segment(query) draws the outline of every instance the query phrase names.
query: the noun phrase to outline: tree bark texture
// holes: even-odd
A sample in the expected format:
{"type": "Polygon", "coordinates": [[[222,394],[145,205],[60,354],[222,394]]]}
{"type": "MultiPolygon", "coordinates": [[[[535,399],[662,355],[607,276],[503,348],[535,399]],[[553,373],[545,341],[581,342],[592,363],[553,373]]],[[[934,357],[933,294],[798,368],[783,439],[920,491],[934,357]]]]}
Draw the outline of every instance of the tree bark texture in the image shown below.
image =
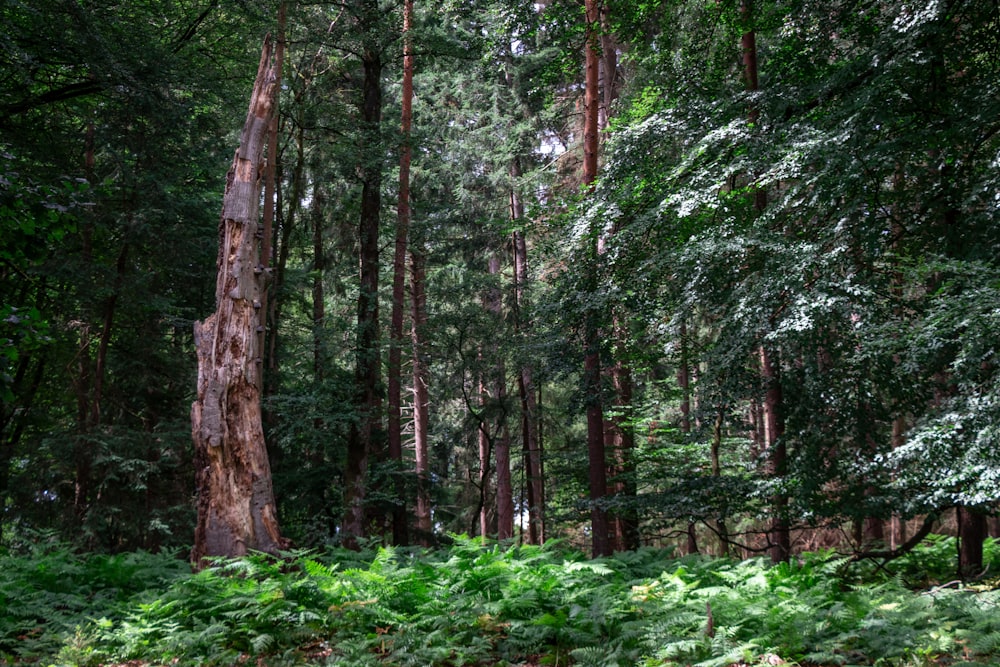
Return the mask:
{"type": "MultiPolygon", "coordinates": [[[[261,266],[266,268],[271,267],[272,262],[275,220],[278,207],[277,196],[279,113],[278,107],[279,97],[276,92],[268,128],[265,168],[264,166],[264,190],[260,260],[261,266]]],[[[274,56],[275,90],[280,90],[284,56],[287,3],[282,0],[278,9],[278,37],[274,56]]],[[[273,350],[268,346],[267,338],[268,322],[267,313],[271,312],[268,290],[263,290],[261,296],[261,326],[258,332],[263,359],[262,374],[265,369],[269,372],[273,362],[271,358],[273,350]]],[[[264,395],[268,396],[268,390],[274,388],[274,384],[264,380],[263,385],[264,395]]]]}
{"type": "MultiPolygon", "coordinates": [[[[591,506],[592,554],[596,556],[611,555],[611,544],[607,511],[601,504],[607,495],[607,476],[605,454],[603,406],[602,402],[600,344],[596,312],[586,315],[584,342],[584,390],[586,394],[589,479],[589,494],[591,506]]],[[[585,86],[584,155],[582,180],[585,188],[591,189],[597,176],[598,156],[599,59],[598,52],[598,0],[586,0],[585,86]]],[[[596,239],[591,254],[596,263],[596,239]]]]}
{"type": "MultiPolygon", "coordinates": [[[[393,265],[392,304],[390,323],[390,337],[387,372],[388,402],[387,422],[389,458],[395,462],[402,465],[402,358],[406,260],[410,215],[409,197],[411,154],[410,138],[412,115],[414,59],[410,32],[412,27],[413,0],[405,0],[403,12],[404,52],[403,58],[401,132],[402,138],[399,163],[399,187],[397,209],[397,221],[393,265]]],[[[402,545],[408,542],[404,485],[401,478],[396,483],[396,504],[393,509],[392,526],[394,544],[402,545]]]]}
{"type": "Polygon", "coordinates": [[[259,256],[260,238],[258,216],[261,192],[262,155],[275,98],[277,73],[271,66],[272,43],[266,38],[245,124],[227,181],[219,230],[220,245],[217,265],[216,312],[193,326],[198,359],[197,400],[192,404],[191,417],[195,454],[198,516],[191,560],[197,569],[208,556],[241,556],[253,550],[275,554],[286,545],[279,528],[262,425],[261,404],[261,355],[259,331],[265,275],[259,256]]]}
{"type": "MultiPolygon", "coordinates": [[[[713,428],[713,434],[710,449],[710,457],[711,473],[713,477],[718,478],[721,474],[721,460],[720,456],[722,439],[722,432],[725,410],[720,408],[717,413],[715,422],[713,428]]],[[[720,516],[716,523],[716,532],[719,539],[719,557],[727,557],[730,555],[730,550],[728,530],[724,517],[720,516]]]]}
{"type": "Polygon", "coordinates": [[[417,488],[416,521],[420,542],[425,545],[429,545],[432,537],[430,489],[428,436],[429,428],[429,368],[427,363],[423,336],[427,319],[426,294],[425,254],[421,244],[411,243],[411,278],[412,324],[411,332],[413,367],[414,441],[417,488]]]}
{"type": "MultiPolygon", "coordinates": [[[[513,494],[510,461],[510,437],[506,417],[506,387],[505,368],[502,358],[498,354],[498,345],[494,342],[491,346],[491,356],[496,360],[493,372],[493,399],[496,405],[494,412],[496,441],[495,446],[496,483],[497,540],[503,540],[513,538],[514,519],[513,494]]],[[[502,319],[502,299],[498,283],[494,283],[489,289],[484,299],[486,308],[498,324],[502,319]]],[[[489,274],[499,279],[500,269],[500,256],[494,253],[489,259],[489,274]]]]}
{"type": "MultiPolygon", "coordinates": [[[[542,472],[542,456],[537,425],[538,411],[531,364],[526,361],[521,364],[518,385],[521,408],[523,451],[527,481],[526,487],[528,508],[528,539],[530,544],[542,544],[545,538],[544,529],[544,482],[542,472]]],[[[523,231],[514,231],[513,236],[515,295],[515,322],[519,331],[524,332],[528,327],[524,315],[527,303],[526,289],[528,276],[526,239],[523,231]]],[[[517,221],[523,217],[523,203],[513,190],[511,196],[512,220],[517,221]]],[[[511,175],[516,178],[520,176],[520,167],[515,159],[511,175]]]]}
{"type": "MultiPolygon", "coordinates": [[[[692,425],[690,417],[691,407],[690,371],[689,362],[688,340],[686,323],[682,320],[679,333],[680,341],[680,359],[677,371],[677,380],[681,393],[680,413],[681,411],[680,429],[686,438],[690,435],[692,425]]],[[[686,554],[692,554],[700,553],[697,541],[696,522],[689,521],[687,529],[687,537],[686,554]]]]}
{"type": "Polygon", "coordinates": [[[480,350],[478,357],[480,368],[478,387],[480,411],[478,421],[479,479],[479,535],[484,541],[488,538],[490,531],[490,506],[488,500],[488,493],[491,476],[492,441],[485,416],[487,409],[487,381],[483,364],[483,356],[480,350]]]}
{"type": "MultiPolygon", "coordinates": [[[[626,551],[639,549],[641,538],[637,509],[634,503],[637,497],[635,459],[635,432],[627,423],[626,411],[631,408],[633,397],[633,383],[630,366],[621,361],[616,361],[611,370],[612,385],[615,392],[615,406],[618,412],[612,420],[612,449],[614,480],[613,493],[624,500],[624,504],[615,512],[613,531],[617,548],[626,551]]],[[[616,335],[621,341],[625,335],[616,321],[616,335]]]]}
{"type": "Polygon", "coordinates": [[[987,516],[982,513],[970,508],[959,506],[956,510],[957,514],[959,541],[959,576],[968,579],[974,578],[982,574],[984,569],[984,557],[983,550],[988,531],[987,516]]]}
{"type": "Polygon", "coordinates": [[[379,235],[382,171],[380,152],[381,140],[379,129],[382,109],[381,77],[383,68],[380,55],[374,46],[367,45],[362,56],[364,74],[362,96],[362,113],[364,141],[361,171],[362,179],[361,207],[359,227],[360,253],[360,288],[358,297],[355,381],[355,400],[358,411],[357,419],[349,428],[347,459],[344,476],[345,498],[345,513],[342,525],[343,544],[350,548],[358,548],[357,538],[366,535],[365,500],[369,457],[381,447],[384,434],[381,419],[381,397],[379,391],[381,372],[378,289],[379,265],[379,235]]]}
{"type": "MultiPolygon", "coordinates": [[[[768,476],[779,480],[787,474],[787,455],[784,437],[783,399],[779,366],[776,354],[769,349],[767,345],[763,344],[760,347],[760,359],[762,376],[765,386],[765,398],[763,406],[764,440],[768,459],[767,472],[768,476]]],[[[790,532],[786,514],[788,503],[787,495],[779,491],[773,495],[771,500],[772,514],[769,541],[771,561],[775,563],[788,561],[791,555],[790,532]]]]}

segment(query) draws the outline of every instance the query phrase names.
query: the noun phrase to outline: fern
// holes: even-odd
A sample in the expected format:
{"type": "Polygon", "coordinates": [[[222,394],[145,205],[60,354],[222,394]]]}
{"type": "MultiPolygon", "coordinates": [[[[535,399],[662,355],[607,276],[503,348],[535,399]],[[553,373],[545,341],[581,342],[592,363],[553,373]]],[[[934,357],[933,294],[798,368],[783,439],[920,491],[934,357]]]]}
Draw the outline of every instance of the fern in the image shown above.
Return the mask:
{"type": "Polygon", "coordinates": [[[799,562],[773,568],[760,559],[738,562],[690,557],[674,561],[653,550],[592,561],[550,546],[505,548],[461,538],[452,549],[424,554],[390,547],[366,552],[300,552],[286,562],[257,554],[242,559],[220,560],[195,575],[181,561],[139,554],[79,558],[58,549],[25,557],[0,559],[0,661],[56,660],[57,664],[96,664],[127,661],[219,665],[256,660],[272,665],[306,664],[420,666],[538,662],[613,665],[691,665],[764,664],[774,655],[803,664],[912,666],[950,657],[984,664],[1000,655],[1000,592],[988,588],[932,589],[922,594],[905,590],[898,575],[861,580],[844,570],[844,561],[831,554],[805,555],[799,562]]]}

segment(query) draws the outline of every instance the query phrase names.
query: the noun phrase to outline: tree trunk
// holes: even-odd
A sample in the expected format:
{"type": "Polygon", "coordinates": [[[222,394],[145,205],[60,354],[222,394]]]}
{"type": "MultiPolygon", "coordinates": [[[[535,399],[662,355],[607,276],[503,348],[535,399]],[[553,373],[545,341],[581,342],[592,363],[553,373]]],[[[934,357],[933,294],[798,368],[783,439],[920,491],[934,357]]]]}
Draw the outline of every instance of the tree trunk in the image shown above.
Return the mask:
{"type": "Polygon", "coordinates": [[[303,184],[304,158],[304,129],[300,123],[296,136],[296,161],[292,171],[291,191],[287,212],[282,214],[281,198],[282,188],[277,189],[278,199],[276,206],[280,233],[275,234],[276,263],[272,273],[273,279],[270,288],[275,297],[269,300],[267,319],[270,329],[270,334],[267,339],[267,371],[265,386],[265,396],[273,396],[278,392],[279,382],[279,362],[277,354],[279,333],[282,311],[281,291],[284,285],[292,229],[297,215],[303,184]]]}
{"type": "Polygon", "coordinates": [[[599,86],[602,96],[598,120],[599,126],[602,130],[608,127],[612,115],[613,105],[618,97],[619,89],[618,64],[618,45],[611,29],[610,3],[602,2],[600,8],[601,33],[600,38],[601,49],[599,67],[599,86]]]}
{"type": "MultiPolygon", "coordinates": [[[[720,455],[721,451],[722,431],[724,416],[724,410],[719,408],[713,429],[713,435],[710,450],[711,473],[713,477],[718,478],[721,476],[721,459],[720,455]]],[[[720,516],[717,521],[716,526],[717,535],[719,539],[719,557],[728,557],[730,549],[728,529],[724,517],[720,516]]]]}
{"type": "MultiPolygon", "coordinates": [[[[765,399],[762,407],[763,445],[768,454],[768,474],[779,479],[785,475],[787,464],[787,457],[783,434],[783,400],[779,367],[776,361],[777,351],[769,349],[766,343],[762,342],[758,350],[762,377],[765,387],[765,399]]],[[[769,537],[769,550],[773,562],[786,562],[790,556],[790,534],[786,514],[787,498],[780,491],[772,497],[772,518],[769,537]]],[[[741,37],[743,75],[746,88],[750,93],[759,90],[758,65],[755,32],[752,28],[753,11],[752,0],[744,0],[740,6],[741,17],[748,29],[741,37]]],[[[752,187],[754,209],[758,214],[767,207],[767,192],[764,188],[752,187]]],[[[759,118],[759,110],[753,103],[748,110],[748,121],[751,125],[756,124],[759,118]]]]}
{"type": "MultiPolygon", "coordinates": [[[[691,433],[691,421],[690,417],[691,407],[690,375],[687,332],[686,323],[682,321],[680,328],[680,361],[677,371],[677,380],[681,393],[680,414],[681,412],[680,427],[681,432],[686,439],[691,433]]],[[[687,535],[686,554],[699,554],[699,548],[697,542],[696,525],[694,521],[689,521],[687,528],[687,535]]]]}
{"type": "Polygon", "coordinates": [[[261,353],[258,329],[261,325],[261,302],[265,275],[259,260],[258,215],[261,191],[262,153],[276,93],[276,72],[270,67],[272,46],[266,38],[241,140],[228,176],[220,222],[216,311],[202,322],[195,322],[194,335],[198,358],[197,400],[192,404],[191,417],[195,454],[198,516],[192,555],[193,565],[198,569],[211,556],[241,556],[252,550],[275,554],[286,545],[279,529],[261,417],[261,353]]]}
{"type": "Polygon", "coordinates": [[[987,536],[987,519],[985,515],[972,509],[959,506],[957,512],[959,539],[959,575],[964,579],[974,578],[980,575],[984,570],[983,552],[984,542],[987,536]]]}
{"type": "MultiPolygon", "coordinates": [[[[637,494],[635,475],[636,471],[634,462],[635,436],[633,429],[627,425],[627,416],[625,412],[632,405],[633,383],[630,367],[618,360],[611,369],[611,377],[618,413],[612,420],[612,446],[615,482],[613,492],[626,501],[615,513],[613,531],[618,548],[627,551],[638,549],[640,545],[640,537],[638,512],[634,504],[637,494]]],[[[616,322],[616,334],[620,339],[624,336],[616,322]]]]}
{"type": "MultiPolygon", "coordinates": [[[[271,267],[272,261],[275,215],[277,207],[276,196],[279,123],[279,93],[275,93],[272,112],[267,134],[267,156],[264,167],[264,191],[262,221],[262,236],[260,254],[260,265],[265,268],[271,267]]],[[[280,92],[285,43],[286,2],[282,1],[278,9],[278,37],[274,56],[275,89],[280,92]]],[[[269,371],[273,363],[270,353],[265,355],[264,351],[271,352],[267,342],[268,314],[271,310],[268,290],[263,290],[261,296],[261,326],[258,334],[260,339],[259,345],[265,362],[262,366],[262,374],[265,368],[269,371]]],[[[273,385],[265,379],[262,385],[265,391],[273,385]]]]}
{"type": "Polygon", "coordinates": [[[349,429],[347,460],[344,473],[345,515],[342,524],[343,543],[350,548],[359,548],[357,538],[366,535],[365,507],[366,483],[369,456],[380,448],[384,436],[381,424],[381,399],[378,388],[381,373],[378,290],[379,264],[379,231],[382,175],[380,126],[382,106],[381,76],[382,72],[381,58],[375,46],[366,45],[362,57],[364,74],[361,106],[365,154],[361,160],[362,187],[359,229],[360,249],[360,286],[357,311],[357,348],[355,374],[355,398],[358,416],[349,429]]]}
{"type": "MultiPolygon", "coordinates": [[[[531,365],[526,361],[521,364],[518,383],[521,412],[524,463],[527,480],[526,487],[528,510],[528,541],[532,544],[542,544],[544,540],[544,486],[542,474],[541,452],[537,424],[538,413],[531,365]]],[[[526,288],[528,277],[526,240],[523,231],[518,230],[513,233],[514,274],[515,286],[515,325],[522,334],[528,327],[524,314],[527,306],[526,288]]],[[[515,223],[524,216],[523,205],[519,196],[513,189],[511,195],[511,218],[515,223]]],[[[510,170],[515,181],[520,175],[520,166],[516,158],[510,170]]]]}
{"type": "MultiPolygon", "coordinates": [[[[783,402],[779,366],[774,354],[763,343],[760,347],[760,358],[762,377],[765,384],[765,398],[763,406],[764,440],[768,458],[767,474],[778,481],[787,473],[787,455],[784,440],[783,402]]],[[[772,496],[772,517],[769,540],[771,558],[774,563],[787,562],[791,556],[790,535],[786,513],[788,500],[784,493],[779,491],[772,496]]]]}
{"type": "Polygon", "coordinates": [[[410,221],[409,191],[410,187],[411,139],[414,60],[411,35],[413,8],[413,0],[405,0],[403,11],[403,60],[401,129],[402,143],[400,148],[397,220],[393,265],[392,304],[390,323],[390,336],[387,371],[388,402],[388,451],[390,459],[397,464],[395,489],[396,495],[392,518],[393,542],[398,545],[408,544],[405,486],[398,474],[402,469],[402,365],[403,326],[405,302],[405,280],[407,245],[410,221]]]}
{"type": "Polygon", "coordinates": [[[429,455],[428,440],[429,418],[429,372],[423,338],[427,318],[426,293],[425,254],[421,244],[411,242],[411,280],[412,320],[411,337],[412,345],[415,463],[417,482],[416,524],[421,544],[428,546],[432,540],[431,505],[429,485],[429,455]]]}
{"type": "MultiPolygon", "coordinates": [[[[493,372],[493,397],[496,405],[494,410],[490,410],[496,417],[492,420],[495,424],[496,503],[497,513],[497,540],[512,539],[514,523],[513,496],[510,462],[510,437],[506,419],[506,387],[505,368],[502,357],[498,353],[498,345],[494,342],[491,346],[492,357],[496,360],[493,372]]],[[[500,325],[502,321],[502,305],[499,283],[491,285],[485,298],[485,306],[493,318],[495,324],[500,325]]],[[[500,268],[500,257],[494,253],[489,259],[489,274],[499,280],[500,268]]]]}
{"type": "Polygon", "coordinates": [[[480,367],[478,385],[480,412],[478,419],[479,480],[479,535],[484,540],[488,538],[490,531],[488,492],[491,472],[492,445],[486,418],[487,406],[487,386],[485,370],[483,366],[483,356],[480,351],[479,356],[480,367]]]}
{"type": "MultiPolygon", "coordinates": [[[[607,511],[602,505],[607,495],[607,478],[604,433],[604,425],[599,332],[597,314],[591,311],[586,315],[584,339],[584,390],[586,394],[588,458],[589,464],[589,494],[591,506],[592,553],[596,557],[611,554],[611,545],[607,511]]],[[[585,188],[591,189],[597,177],[599,84],[598,29],[598,0],[585,0],[586,18],[584,114],[584,155],[582,179],[585,188]]],[[[596,272],[596,237],[589,254],[595,265],[591,270],[596,272]]]]}
{"type": "MultiPolygon", "coordinates": [[[[324,213],[326,201],[326,193],[322,184],[316,183],[313,190],[311,214],[313,252],[312,273],[312,341],[313,363],[313,379],[317,388],[324,378],[326,361],[324,352],[326,345],[324,338],[324,324],[326,319],[324,282],[326,269],[326,262],[323,233],[324,227],[324,213]]],[[[316,426],[320,426],[319,417],[316,426]]]]}

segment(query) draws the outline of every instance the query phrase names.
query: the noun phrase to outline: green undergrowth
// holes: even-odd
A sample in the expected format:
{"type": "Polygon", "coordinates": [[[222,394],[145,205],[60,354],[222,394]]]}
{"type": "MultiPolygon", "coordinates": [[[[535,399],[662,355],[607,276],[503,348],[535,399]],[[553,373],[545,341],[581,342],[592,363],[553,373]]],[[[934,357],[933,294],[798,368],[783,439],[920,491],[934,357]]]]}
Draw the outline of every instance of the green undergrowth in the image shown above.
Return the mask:
{"type": "MultiPolygon", "coordinates": [[[[997,664],[1000,659],[1000,590],[995,582],[971,586],[945,582],[914,590],[905,584],[919,572],[945,572],[955,542],[938,537],[906,559],[885,568],[858,567],[832,554],[807,554],[791,564],[772,567],[760,559],[741,561],[691,557],[676,559],[652,548],[591,561],[558,545],[505,548],[459,537],[450,548],[432,552],[385,548],[359,554],[345,551],[293,553],[281,561],[262,556],[219,562],[195,575],[177,557],[136,553],[113,556],[75,555],[63,549],[0,557],[0,664],[113,665],[378,665],[447,666],[472,665],[713,666],[764,664],[913,666],[997,664]]],[[[992,541],[986,553],[992,564],[1000,561],[992,541]]]]}

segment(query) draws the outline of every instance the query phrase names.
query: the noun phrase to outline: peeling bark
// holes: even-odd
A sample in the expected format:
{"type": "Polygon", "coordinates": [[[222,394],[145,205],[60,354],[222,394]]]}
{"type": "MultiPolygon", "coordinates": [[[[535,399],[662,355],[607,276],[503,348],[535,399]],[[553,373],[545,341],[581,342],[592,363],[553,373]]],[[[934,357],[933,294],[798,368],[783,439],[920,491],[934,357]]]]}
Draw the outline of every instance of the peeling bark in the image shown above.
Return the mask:
{"type": "Polygon", "coordinates": [[[198,359],[197,400],[192,404],[191,415],[195,453],[198,517],[191,559],[195,568],[202,567],[204,559],[215,556],[239,556],[255,550],[275,554],[287,545],[280,532],[272,488],[271,475],[262,426],[261,401],[261,341],[258,330],[263,318],[261,303],[267,274],[260,263],[259,248],[262,234],[258,224],[263,151],[275,99],[277,73],[271,65],[272,44],[266,38],[244,128],[227,180],[219,229],[220,245],[217,265],[216,312],[193,326],[198,359]]]}

